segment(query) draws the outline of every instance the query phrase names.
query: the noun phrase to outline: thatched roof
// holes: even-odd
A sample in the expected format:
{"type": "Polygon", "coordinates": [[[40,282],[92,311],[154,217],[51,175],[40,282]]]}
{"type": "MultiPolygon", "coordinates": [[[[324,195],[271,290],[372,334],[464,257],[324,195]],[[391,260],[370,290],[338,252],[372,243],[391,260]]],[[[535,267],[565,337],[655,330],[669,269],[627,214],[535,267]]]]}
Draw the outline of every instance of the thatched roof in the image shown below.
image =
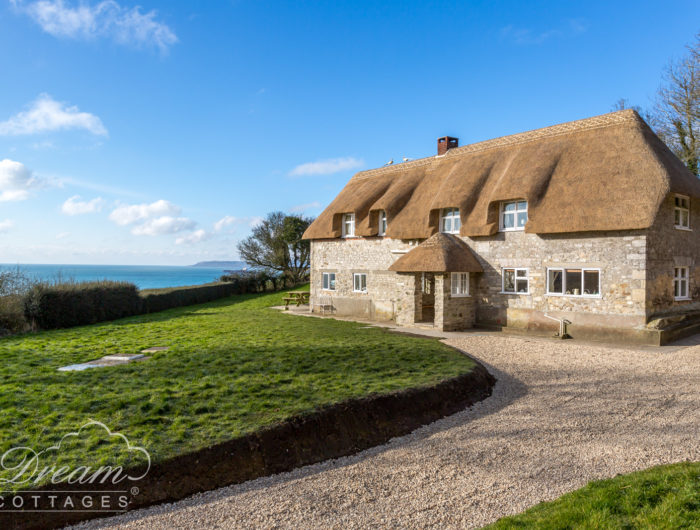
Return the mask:
{"type": "Polygon", "coordinates": [[[453,235],[438,232],[434,235],[401,257],[389,267],[389,270],[397,272],[483,272],[483,269],[468,245],[461,239],[453,235]]]}
{"type": "Polygon", "coordinates": [[[528,221],[524,231],[532,233],[555,233],[642,229],[651,226],[663,199],[672,191],[700,198],[700,182],[651,130],[634,110],[624,110],[608,114],[451,149],[445,154],[357,173],[303,235],[308,240],[341,237],[341,214],[347,212],[356,213],[356,235],[370,236],[377,235],[379,210],[387,210],[389,237],[405,239],[424,239],[438,231],[439,209],[459,206],[462,220],[461,236],[483,236],[497,233],[499,203],[504,200],[524,199],[528,201],[528,221]]]}

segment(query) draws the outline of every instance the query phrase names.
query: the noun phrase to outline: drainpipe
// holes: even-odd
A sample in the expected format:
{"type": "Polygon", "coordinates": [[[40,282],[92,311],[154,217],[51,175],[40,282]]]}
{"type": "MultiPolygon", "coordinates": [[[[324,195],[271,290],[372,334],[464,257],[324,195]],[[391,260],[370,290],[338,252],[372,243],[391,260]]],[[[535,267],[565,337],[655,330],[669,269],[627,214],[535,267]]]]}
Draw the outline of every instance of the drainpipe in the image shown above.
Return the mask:
{"type": "Polygon", "coordinates": [[[563,339],[568,339],[572,338],[567,332],[567,325],[571,324],[570,320],[556,318],[548,315],[545,312],[544,317],[559,322],[559,332],[554,336],[563,339]]]}

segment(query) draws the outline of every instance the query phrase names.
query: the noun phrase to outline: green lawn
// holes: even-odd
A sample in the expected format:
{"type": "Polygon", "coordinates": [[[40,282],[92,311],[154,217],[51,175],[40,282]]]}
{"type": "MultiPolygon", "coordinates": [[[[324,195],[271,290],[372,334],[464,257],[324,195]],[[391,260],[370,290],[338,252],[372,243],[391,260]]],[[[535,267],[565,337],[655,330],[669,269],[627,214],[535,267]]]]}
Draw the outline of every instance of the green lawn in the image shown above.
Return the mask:
{"type": "MultiPolygon", "coordinates": [[[[19,444],[41,449],[93,418],[147,449],[155,461],[221,442],[319,406],[369,394],[427,385],[469,371],[474,362],[435,340],[396,335],[350,322],[292,316],[269,308],[280,304],[283,294],[237,296],[210,303],[84,327],[0,339],[0,453],[19,444]],[[170,351],[154,354],[150,360],[126,365],[75,372],[57,372],[59,366],[89,361],[111,353],[135,353],[152,346],[169,346],[170,351]]],[[[71,458],[94,461],[107,457],[109,445],[95,439],[88,447],[71,449],[71,458]]]]}
{"type": "Polygon", "coordinates": [[[665,466],[661,466],[607,480],[593,482],[581,489],[565,495],[554,501],[540,504],[519,515],[502,519],[487,528],[493,530],[529,528],[547,529],[657,529],[700,528],[700,463],[681,463],[665,466]]]}

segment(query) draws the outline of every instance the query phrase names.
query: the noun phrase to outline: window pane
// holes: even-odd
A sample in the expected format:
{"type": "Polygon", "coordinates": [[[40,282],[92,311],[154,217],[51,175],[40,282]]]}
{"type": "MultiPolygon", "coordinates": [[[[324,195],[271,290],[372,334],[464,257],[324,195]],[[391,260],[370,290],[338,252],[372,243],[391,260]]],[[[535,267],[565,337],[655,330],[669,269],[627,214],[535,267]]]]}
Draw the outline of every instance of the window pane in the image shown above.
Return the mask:
{"type": "Polygon", "coordinates": [[[687,297],[687,281],[685,280],[681,280],[680,283],[680,296],[683,297],[687,297]]]}
{"type": "Polygon", "coordinates": [[[504,211],[507,212],[511,212],[515,211],[516,207],[516,203],[514,202],[504,203],[504,211]]]}
{"type": "Polygon", "coordinates": [[[331,290],[335,290],[335,273],[333,273],[329,275],[330,279],[329,284],[330,284],[330,288],[331,290]]]}
{"type": "Polygon", "coordinates": [[[680,286],[679,287],[680,282],[677,280],[675,280],[674,283],[674,297],[677,298],[680,296],[679,292],[680,286]]]}
{"type": "Polygon", "coordinates": [[[549,291],[547,292],[554,293],[562,293],[562,270],[549,270],[549,274],[548,283],[549,291]]]}
{"type": "Polygon", "coordinates": [[[504,281],[503,290],[506,292],[515,292],[515,275],[513,269],[505,269],[503,275],[504,281]]]}
{"type": "Polygon", "coordinates": [[[364,273],[362,276],[362,290],[365,291],[367,290],[367,277],[364,273]]]}
{"type": "Polygon", "coordinates": [[[518,293],[527,293],[528,291],[528,280],[526,279],[517,279],[516,284],[516,289],[518,293]]]}
{"type": "Polygon", "coordinates": [[[444,224],[443,229],[444,232],[450,232],[452,229],[452,220],[450,217],[446,217],[444,220],[444,224]]]}
{"type": "Polygon", "coordinates": [[[503,215],[503,227],[506,228],[513,228],[515,219],[514,218],[514,214],[512,213],[508,213],[503,215]]]}
{"type": "Polygon", "coordinates": [[[565,272],[565,276],[566,294],[577,295],[581,295],[581,269],[567,269],[565,272]]]}
{"type": "Polygon", "coordinates": [[[681,213],[679,209],[675,209],[674,211],[675,217],[675,225],[680,225],[681,223],[681,213]]]}
{"type": "Polygon", "coordinates": [[[681,214],[681,225],[685,227],[689,227],[689,212],[687,211],[682,211],[681,214]]]}
{"type": "Polygon", "coordinates": [[[527,202],[525,201],[521,201],[517,203],[517,209],[520,210],[526,210],[527,208],[527,202]]]}
{"type": "Polygon", "coordinates": [[[521,212],[517,214],[517,217],[518,227],[524,227],[527,221],[527,212],[521,212]]]}
{"type": "Polygon", "coordinates": [[[599,271],[584,271],[584,294],[591,295],[596,295],[600,294],[599,289],[599,271]]]}
{"type": "Polygon", "coordinates": [[[454,232],[458,232],[460,230],[461,224],[461,220],[458,215],[454,219],[454,232]]]}
{"type": "Polygon", "coordinates": [[[328,274],[324,273],[323,276],[323,289],[328,289],[329,287],[329,278],[328,274]]]}

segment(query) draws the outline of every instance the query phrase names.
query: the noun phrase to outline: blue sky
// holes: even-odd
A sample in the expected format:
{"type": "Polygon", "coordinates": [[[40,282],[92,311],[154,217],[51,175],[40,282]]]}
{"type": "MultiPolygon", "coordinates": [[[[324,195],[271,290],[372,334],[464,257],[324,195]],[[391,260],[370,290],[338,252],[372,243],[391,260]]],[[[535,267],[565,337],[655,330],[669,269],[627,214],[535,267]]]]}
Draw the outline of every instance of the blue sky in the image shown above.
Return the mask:
{"type": "Polygon", "coordinates": [[[250,226],[271,210],[318,214],[355,171],[395,160],[433,155],[438,136],[458,136],[463,144],[608,112],[619,97],[649,107],[666,62],[681,55],[700,29],[700,2],[679,1],[665,11],[659,2],[319,2],[100,0],[0,0],[0,68],[3,73],[0,103],[0,263],[187,264],[205,259],[237,259],[236,242],[249,234],[250,226]]]}

